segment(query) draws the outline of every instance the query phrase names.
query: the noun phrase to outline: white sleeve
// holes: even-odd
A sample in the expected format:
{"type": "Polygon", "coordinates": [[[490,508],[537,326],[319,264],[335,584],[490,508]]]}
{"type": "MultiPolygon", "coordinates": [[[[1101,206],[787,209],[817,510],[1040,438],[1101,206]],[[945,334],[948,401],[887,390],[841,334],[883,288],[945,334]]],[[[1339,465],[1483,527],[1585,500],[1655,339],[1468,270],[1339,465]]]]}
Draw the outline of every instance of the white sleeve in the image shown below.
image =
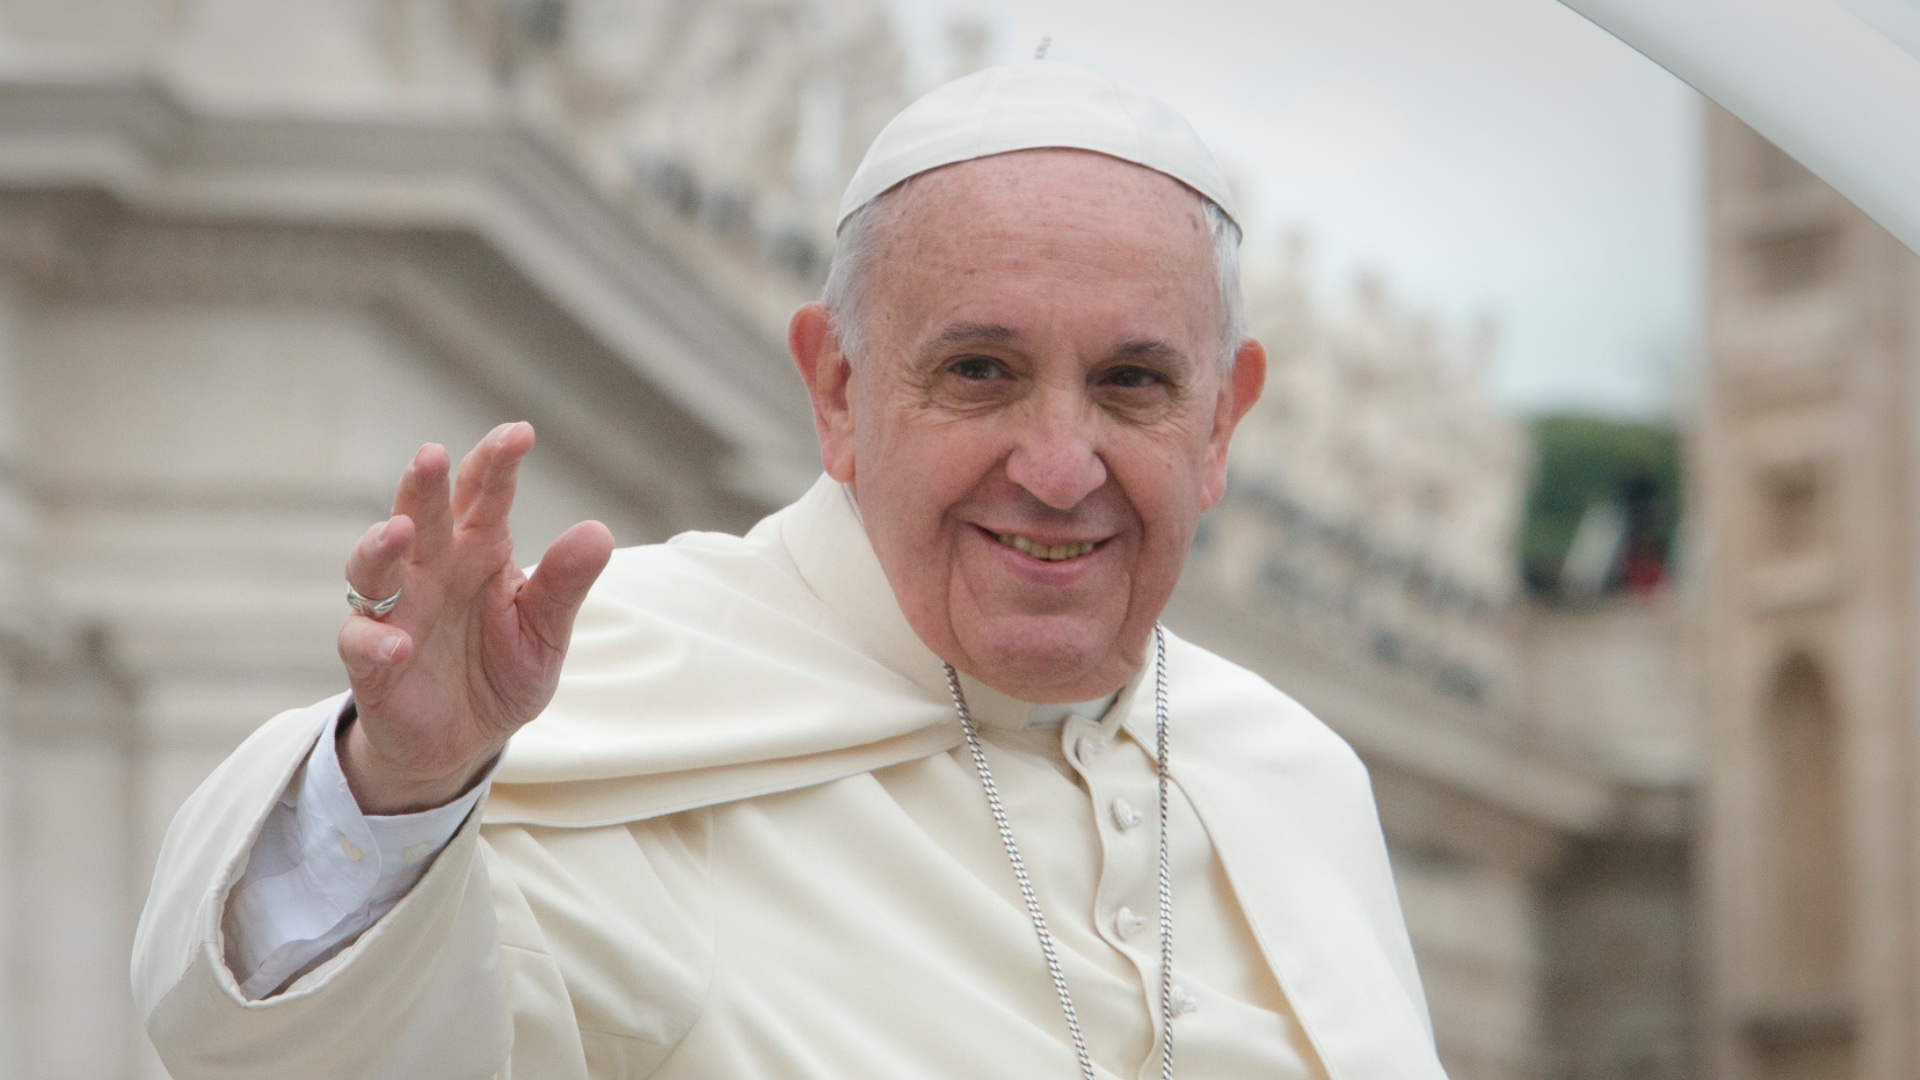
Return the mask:
{"type": "Polygon", "coordinates": [[[493,768],[468,792],[446,805],[412,815],[364,816],[349,788],[337,757],[336,738],[341,724],[351,721],[353,705],[348,697],[270,813],[249,854],[247,868],[233,889],[224,916],[226,963],[249,1001],[266,998],[351,944],[398,903],[421,878],[482,797],[491,781],[493,768]]]}

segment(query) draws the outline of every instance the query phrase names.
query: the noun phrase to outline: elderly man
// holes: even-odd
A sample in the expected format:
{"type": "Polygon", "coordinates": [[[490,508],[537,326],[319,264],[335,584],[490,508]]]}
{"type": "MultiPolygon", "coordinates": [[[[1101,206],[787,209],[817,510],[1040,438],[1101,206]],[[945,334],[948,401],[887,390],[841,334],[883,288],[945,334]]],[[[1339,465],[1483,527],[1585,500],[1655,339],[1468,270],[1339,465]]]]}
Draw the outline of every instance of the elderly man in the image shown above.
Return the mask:
{"type": "Polygon", "coordinates": [[[1221,172],[1184,122],[1163,105],[1073,67],[1037,62],[984,71],[932,92],[883,131],[848,190],[827,298],[794,314],[788,345],[812,398],[826,477],[742,538],[698,533],[619,553],[597,522],[563,533],[529,577],[514,565],[505,522],[531,428],[504,425],[469,453],[449,494],[446,453],[428,445],[402,475],[392,518],[368,531],[347,563],[354,614],[339,635],[351,695],[277,717],[248,741],[184,807],[169,834],[135,949],[134,990],[156,1046],[179,1080],[236,1077],[876,1077],[1441,1078],[1364,771],[1340,741],[1273,687],[1157,627],[1202,512],[1221,496],[1230,434],[1263,386],[1265,355],[1241,330],[1236,227],[1221,172]]]}

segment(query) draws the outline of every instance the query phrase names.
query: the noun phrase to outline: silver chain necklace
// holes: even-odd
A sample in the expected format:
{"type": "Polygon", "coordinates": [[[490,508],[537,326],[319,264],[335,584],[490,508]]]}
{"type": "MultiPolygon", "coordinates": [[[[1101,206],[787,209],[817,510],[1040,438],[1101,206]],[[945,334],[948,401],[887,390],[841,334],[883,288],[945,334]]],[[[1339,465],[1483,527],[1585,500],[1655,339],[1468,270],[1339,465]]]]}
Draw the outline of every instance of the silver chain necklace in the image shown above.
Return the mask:
{"type": "MultiPolygon", "coordinates": [[[[1096,1080],[1095,1069],[1086,1046],[1054,940],[1045,920],[983,750],[982,743],[953,667],[946,664],[945,671],[952,701],[960,720],[983,791],[1052,978],[1084,1080],[1096,1080]]],[[[1161,1072],[1163,1080],[1173,1080],[1173,1016],[1171,880],[1168,841],[1169,813],[1168,714],[1164,629],[1156,623],[1154,630],[1155,658],[1156,764],[1158,783],[1158,874],[1160,949],[1161,956],[1159,996],[1162,1039],[1161,1072]]]]}

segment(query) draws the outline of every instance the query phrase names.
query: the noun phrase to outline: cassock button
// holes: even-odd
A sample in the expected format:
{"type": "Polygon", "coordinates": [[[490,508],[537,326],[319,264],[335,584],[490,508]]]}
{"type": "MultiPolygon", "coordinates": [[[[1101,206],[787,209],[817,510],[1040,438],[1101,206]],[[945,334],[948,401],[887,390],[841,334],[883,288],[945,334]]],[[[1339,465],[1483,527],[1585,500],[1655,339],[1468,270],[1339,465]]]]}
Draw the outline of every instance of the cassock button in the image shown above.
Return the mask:
{"type": "Polygon", "coordinates": [[[1075,752],[1082,765],[1090,765],[1110,748],[1111,743],[1108,739],[1091,736],[1083,736],[1076,741],[1075,752]]]}
{"type": "Polygon", "coordinates": [[[1143,819],[1142,814],[1131,806],[1126,800],[1117,798],[1112,804],[1112,816],[1115,823],[1121,830],[1129,830],[1140,824],[1143,819]]]}
{"type": "Polygon", "coordinates": [[[351,862],[358,862],[362,860],[364,854],[361,848],[342,833],[339,843],[344,856],[351,862]]]}
{"type": "Polygon", "coordinates": [[[1116,933],[1123,938],[1130,938],[1145,928],[1148,924],[1148,920],[1136,914],[1128,907],[1123,906],[1116,913],[1114,923],[1116,933]]]}
{"type": "Polygon", "coordinates": [[[417,863],[426,857],[430,850],[429,845],[423,842],[410,845],[402,851],[402,859],[408,863],[417,863]]]}
{"type": "Polygon", "coordinates": [[[1183,1015],[1197,1011],[1199,1004],[1196,998],[1188,993],[1183,987],[1176,985],[1171,987],[1169,996],[1172,1010],[1176,1015],[1183,1015]]]}

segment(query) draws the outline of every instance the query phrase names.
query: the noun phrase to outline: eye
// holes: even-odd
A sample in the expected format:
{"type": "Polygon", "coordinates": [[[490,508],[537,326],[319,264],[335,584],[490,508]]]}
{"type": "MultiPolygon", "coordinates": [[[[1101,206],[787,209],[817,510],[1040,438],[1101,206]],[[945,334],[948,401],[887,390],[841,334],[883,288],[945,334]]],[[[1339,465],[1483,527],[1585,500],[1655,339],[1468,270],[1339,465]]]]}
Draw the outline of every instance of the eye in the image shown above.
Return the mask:
{"type": "Polygon", "coordinates": [[[1004,367],[997,361],[987,357],[977,356],[967,356],[954,361],[950,366],[950,370],[960,378],[972,381],[984,381],[1004,377],[1006,373],[1004,367]]]}
{"type": "Polygon", "coordinates": [[[1164,379],[1157,373],[1144,368],[1129,366],[1111,370],[1102,376],[1100,382],[1105,385],[1123,389],[1140,389],[1149,388],[1163,383],[1164,379]]]}

